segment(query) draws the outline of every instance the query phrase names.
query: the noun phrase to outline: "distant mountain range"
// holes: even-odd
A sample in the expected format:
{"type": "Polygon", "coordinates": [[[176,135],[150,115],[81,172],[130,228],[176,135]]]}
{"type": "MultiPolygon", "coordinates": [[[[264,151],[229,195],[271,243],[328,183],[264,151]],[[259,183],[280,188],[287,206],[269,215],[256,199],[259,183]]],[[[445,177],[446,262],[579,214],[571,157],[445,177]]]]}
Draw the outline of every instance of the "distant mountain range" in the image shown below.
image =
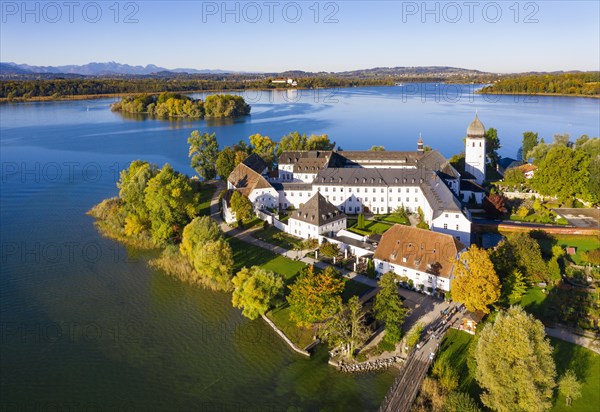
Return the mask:
{"type": "MultiPolygon", "coordinates": [[[[38,66],[8,62],[0,63],[0,78],[19,80],[50,79],[57,78],[106,77],[185,78],[194,78],[217,77],[222,79],[235,77],[242,78],[259,78],[282,77],[296,78],[317,77],[334,77],[342,79],[398,79],[402,78],[413,79],[439,79],[452,81],[454,79],[494,79],[500,76],[508,76],[477,70],[445,66],[381,67],[338,72],[311,72],[299,70],[290,70],[282,72],[251,72],[184,68],[168,69],[151,64],[144,66],[135,66],[113,62],[98,63],[94,62],[83,65],[43,66],[38,66]]],[[[579,71],[568,71],[566,72],[552,72],[544,74],[576,73],[579,71]]],[[[530,72],[521,74],[541,74],[545,72],[530,72]]]]}
{"type": "Polygon", "coordinates": [[[231,71],[205,69],[201,70],[186,68],[168,69],[151,64],[144,66],[134,66],[113,62],[100,63],[94,62],[83,65],[45,66],[36,66],[25,64],[9,63],[0,63],[0,74],[5,75],[21,75],[44,74],[63,74],[91,76],[130,75],[149,75],[162,72],[198,74],[216,74],[231,73],[231,71]]]}

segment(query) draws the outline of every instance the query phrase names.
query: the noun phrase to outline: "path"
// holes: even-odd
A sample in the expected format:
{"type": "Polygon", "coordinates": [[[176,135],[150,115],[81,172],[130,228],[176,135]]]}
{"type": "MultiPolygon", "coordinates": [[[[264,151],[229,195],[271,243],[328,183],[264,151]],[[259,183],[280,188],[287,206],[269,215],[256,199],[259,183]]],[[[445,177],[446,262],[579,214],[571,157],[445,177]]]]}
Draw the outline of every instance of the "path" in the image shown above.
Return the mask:
{"type": "Polygon", "coordinates": [[[430,334],[426,333],[415,349],[410,353],[406,361],[402,366],[400,372],[385,397],[379,410],[382,412],[408,412],[417,396],[422,382],[426,375],[442,340],[446,332],[450,327],[453,322],[458,320],[462,315],[458,308],[458,304],[454,303],[448,306],[449,312],[454,311],[454,315],[449,317],[448,321],[444,322],[442,317],[437,311],[433,320],[426,327],[434,332],[430,334]]]}
{"type": "Polygon", "coordinates": [[[600,339],[596,338],[591,338],[579,335],[576,334],[564,328],[559,325],[552,327],[545,327],[546,334],[549,336],[584,347],[600,355],[600,339]]]}

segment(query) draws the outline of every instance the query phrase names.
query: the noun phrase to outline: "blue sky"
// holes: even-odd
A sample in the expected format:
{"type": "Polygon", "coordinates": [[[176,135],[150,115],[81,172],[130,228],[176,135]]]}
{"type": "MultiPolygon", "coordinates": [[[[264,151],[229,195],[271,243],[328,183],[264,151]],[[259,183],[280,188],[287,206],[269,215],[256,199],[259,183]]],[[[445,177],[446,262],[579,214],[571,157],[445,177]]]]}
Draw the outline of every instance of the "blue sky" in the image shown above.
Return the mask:
{"type": "Polygon", "coordinates": [[[37,65],[84,64],[93,61],[114,61],[135,65],[155,64],[167,68],[185,67],[253,71],[278,71],[296,69],[314,71],[338,71],[381,66],[454,66],[497,72],[572,70],[600,70],[600,1],[464,1],[448,2],[394,1],[371,2],[361,1],[285,1],[227,2],[224,8],[222,1],[138,1],[118,3],[118,14],[113,2],[74,1],[69,5],[61,0],[54,2],[34,2],[2,1],[2,21],[0,25],[0,60],[37,65]]]}

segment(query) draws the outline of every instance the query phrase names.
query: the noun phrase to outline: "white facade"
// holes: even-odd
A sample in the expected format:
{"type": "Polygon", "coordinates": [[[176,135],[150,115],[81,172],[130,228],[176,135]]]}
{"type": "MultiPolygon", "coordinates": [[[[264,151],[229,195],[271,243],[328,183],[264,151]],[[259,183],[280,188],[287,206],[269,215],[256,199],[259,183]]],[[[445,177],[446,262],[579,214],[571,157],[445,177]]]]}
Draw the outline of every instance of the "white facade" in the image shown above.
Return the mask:
{"type": "Polygon", "coordinates": [[[466,138],[465,157],[465,171],[473,176],[478,184],[482,184],[485,179],[486,142],[484,137],[478,138],[468,137],[466,138]]]}
{"type": "Polygon", "coordinates": [[[375,269],[379,275],[392,271],[401,277],[405,277],[413,281],[414,288],[421,289],[421,285],[424,292],[429,292],[428,288],[435,289],[439,289],[447,292],[450,290],[451,278],[448,278],[431,274],[403,266],[398,264],[394,264],[377,259],[374,259],[375,269]]]}
{"type": "Polygon", "coordinates": [[[430,228],[434,231],[451,235],[454,237],[459,239],[464,245],[469,246],[471,242],[471,222],[464,214],[453,211],[445,211],[436,218],[431,221],[430,228]]]}
{"type": "Polygon", "coordinates": [[[273,187],[267,188],[255,189],[249,194],[248,198],[253,205],[255,209],[262,210],[267,208],[278,209],[279,201],[279,193],[273,187]]]}
{"type": "Polygon", "coordinates": [[[346,216],[338,220],[319,226],[292,218],[288,219],[288,233],[305,239],[314,238],[318,239],[320,235],[327,234],[332,232],[336,233],[341,230],[346,228],[347,224],[346,216]]]}

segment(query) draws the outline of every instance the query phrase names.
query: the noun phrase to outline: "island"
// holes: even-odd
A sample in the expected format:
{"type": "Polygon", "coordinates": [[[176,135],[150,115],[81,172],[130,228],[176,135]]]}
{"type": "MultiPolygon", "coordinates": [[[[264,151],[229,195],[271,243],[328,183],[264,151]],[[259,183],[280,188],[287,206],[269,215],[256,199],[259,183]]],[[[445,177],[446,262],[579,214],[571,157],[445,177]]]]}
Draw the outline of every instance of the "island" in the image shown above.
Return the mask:
{"type": "Polygon", "coordinates": [[[170,92],[164,92],[158,95],[146,94],[123,97],[121,101],[112,105],[111,110],[119,112],[133,114],[143,114],[159,118],[214,118],[237,117],[247,115],[250,113],[251,108],[241,96],[226,94],[216,94],[207,96],[205,100],[195,99],[182,94],[170,92]]]}
{"type": "Polygon", "coordinates": [[[232,305],[250,320],[262,319],[297,353],[309,356],[325,344],[331,365],[348,374],[398,366],[398,376],[381,405],[381,411],[408,411],[411,405],[431,405],[434,401],[454,405],[452,410],[480,411],[482,405],[495,410],[511,410],[510,405],[523,401],[527,410],[547,410],[556,404],[576,405],[579,397],[595,399],[600,350],[594,342],[599,316],[596,287],[600,281],[600,247],[597,225],[580,224],[586,214],[597,221],[600,187],[595,179],[600,161],[600,139],[581,136],[572,143],[569,136],[557,135],[550,145],[531,131],[523,133],[522,159],[533,159],[532,163],[497,156],[500,143],[497,129],[484,127],[477,116],[467,127],[463,154],[449,160],[418,137],[415,151],[389,151],[375,144],[370,150],[341,150],[325,135],[308,135],[292,132],[276,141],[259,133],[220,150],[216,135],[193,131],[189,138],[191,165],[201,178],[184,176],[167,164],[162,167],[136,159],[119,175],[119,197],[105,200],[90,211],[101,233],[137,248],[160,249],[149,265],[191,285],[230,293],[232,305]],[[496,387],[512,388],[506,401],[496,387]],[[516,368],[514,359],[523,359],[523,352],[532,354],[516,368]],[[532,370],[537,377],[536,386],[529,385],[532,370]],[[568,366],[561,363],[566,356],[576,361],[568,366]]]}

